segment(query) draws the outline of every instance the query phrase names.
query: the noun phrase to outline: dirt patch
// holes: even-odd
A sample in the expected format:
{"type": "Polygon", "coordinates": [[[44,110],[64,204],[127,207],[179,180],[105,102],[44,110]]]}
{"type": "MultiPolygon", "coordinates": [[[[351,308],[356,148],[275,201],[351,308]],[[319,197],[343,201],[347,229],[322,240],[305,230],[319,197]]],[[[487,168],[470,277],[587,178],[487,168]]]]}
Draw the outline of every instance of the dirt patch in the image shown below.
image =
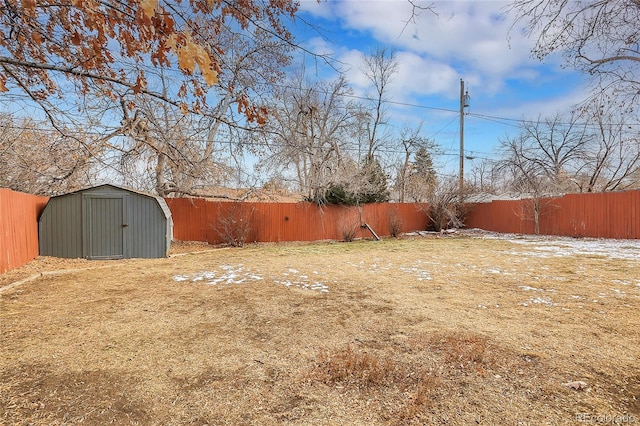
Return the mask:
{"type": "Polygon", "coordinates": [[[375,242],[252,245],[244,248],[201,250],[191,245],[184,250],[192,254],[161,259],[103,262],[100,267],[57,276],[45,275],[0,294],[2,354],[0,368],[0,419],[7,424],[282,424],[575,424],[579,419],[618,416],[640,421],[638,401],[640,302],[640,260],[592,253],[568,254],[564,245],[554,252],[546,240],[544,250],[516,241],[476,238],[412,238],[375,242]],[[587,388],[575,390],[562,385],[573,380],[585,381],[587,388]]]}

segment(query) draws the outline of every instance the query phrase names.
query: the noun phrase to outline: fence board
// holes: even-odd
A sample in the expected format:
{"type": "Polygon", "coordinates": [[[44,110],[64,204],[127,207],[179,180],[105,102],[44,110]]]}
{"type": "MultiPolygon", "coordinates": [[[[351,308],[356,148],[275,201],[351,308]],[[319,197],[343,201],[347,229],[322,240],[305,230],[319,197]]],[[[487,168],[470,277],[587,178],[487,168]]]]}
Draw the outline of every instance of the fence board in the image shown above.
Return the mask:
{"type": "MultiPolygon", "coordinates": [[[[547,198],[540,201],[541,209],[539,222],[541,234],[581,237],[636,239],[640,238],[640,191],[634,191],[579,194],[570,194],[557,198],[547,198]]],[[[497,232],[512,233],[533,234],[535,229],[532,211],[532,200],[519,200],[507,201],[501,200],[488,203],[470,204],[466,222],[468,228],[478,228],[497,232]]]]}
{"type": "Polygon", "coordinates": [[[200,199],[182,199],[170,198],[166,200],[172,212],[174,225],[174,237],[179,240],[206,241],[213,244],[224,242],[220,232],[221,221],[233,218],[251,221],[252,233],[248,241],[269,242],[331,240],[341,240],[350,228],[356,228],[356,237],[371,237],[369,230],[360,228],[361,224],[368,223],[377,234],[385,236],[390,234],[390,217],[395,216],[401,219],[400,231],[404,232],[427,229],[427,217],[424,211],[424,206],[417,204],[369,204],[361,207],[329,206],[319,207],[312,203],[259,203],[245,202],[241,203],[208,201],[200,199]]]}
{"type": "Polygon", "coordinates": [[[19,267],[38,256],[38,242],[37,221],[48,200],[48,197],[42,197],[13,191],[8,189],[0,188],[0,273],[19,267]]]}

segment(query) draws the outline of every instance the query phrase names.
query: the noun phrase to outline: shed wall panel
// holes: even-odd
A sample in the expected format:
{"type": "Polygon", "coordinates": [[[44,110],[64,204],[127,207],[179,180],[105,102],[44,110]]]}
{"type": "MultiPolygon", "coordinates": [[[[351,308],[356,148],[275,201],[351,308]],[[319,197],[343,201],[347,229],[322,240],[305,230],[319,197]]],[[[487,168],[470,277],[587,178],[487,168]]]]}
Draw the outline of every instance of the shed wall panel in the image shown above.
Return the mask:
{"type": "Polygon", "coordinates": [[[78,194],[68,194],[68,195],[52,198],[53,202],[50,201],[45,208],[41,217],[39,226],[40,234],[40,255],[53,256],[67,258],[77,258],[82,257],[83,244],[82,237],[82,197],[78,194]]]}
{"type": "Polygon", "coordinates": [[[133,257],[150,258],[164,257],[166,254],[166,248],[167,220],[164,215],[162,210],[157,204],[156,199],[133,195],[128,200],[129,215],[127,231],[131,232],[131,251],[133,257]]]}

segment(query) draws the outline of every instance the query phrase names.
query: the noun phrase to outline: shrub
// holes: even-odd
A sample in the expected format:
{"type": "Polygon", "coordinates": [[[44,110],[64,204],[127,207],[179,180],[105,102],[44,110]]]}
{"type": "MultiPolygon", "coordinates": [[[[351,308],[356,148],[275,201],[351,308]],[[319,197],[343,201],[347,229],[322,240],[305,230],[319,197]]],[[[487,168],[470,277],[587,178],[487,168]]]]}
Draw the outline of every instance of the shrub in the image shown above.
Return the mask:
{"type": "Polygon", "coordinates": [[[360,225],[359,221],[354,221],[347,218],[342,218],[339,224],[339,228],[344,242],[352,242],[356,238],[358,234],[360,229],[360,225]]]}
{"type": "Polygon", "coordinates": [[[215,229],[222,241],[230,246],[241,247],[247,242],[251,240],[254,233],[255,209],[241,202],[233,202],[225,214],[219,216],[215,229]]]}
{"type": "Polygon", "coordinates": [[[389,210],[389,232],[392,237],[396,238],[400,235],[402,228],[402,220],[400,216],[396,210],[389,210]]]}

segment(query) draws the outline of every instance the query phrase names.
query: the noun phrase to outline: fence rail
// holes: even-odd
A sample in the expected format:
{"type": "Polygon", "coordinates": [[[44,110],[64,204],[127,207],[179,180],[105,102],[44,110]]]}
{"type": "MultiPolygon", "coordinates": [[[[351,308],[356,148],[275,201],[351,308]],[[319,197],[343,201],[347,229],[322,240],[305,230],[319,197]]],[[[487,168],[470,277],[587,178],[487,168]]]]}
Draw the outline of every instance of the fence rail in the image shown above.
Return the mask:
{"type": "MultiPolygon", "coordinates": [[[[360,226],[366,223],[380,236],[389,236],[394,222],[401,232],[426,229],[428,221],[425,212],[426,205],[412,204],[370,204],[359,207],[329,206],[321,208],[311,203],[249,203],[215,202],[198,199],[167,199],[174,220],[174,238],[189,241],[225,242],[221,224],[226,223],[239,228],[250,221],[249,241],[272,242],[328,240],[343,240],[346,234],[355,229],[355,237],[372,237],[371,231],[360,226]]],[[[640,191],[588,194],[572,194],[561,197],[538,200],[539,212],[539,230],[541,234],[580,237],[594,237],[632,239],[640,239],[640,191]]],[[[0,188],[0,273],[21,266],[38,256],[37,220],[49,198],[31,195],[0,188]]],[[[490,203],[470,204],[465,222],[467,227],[507,233],[533,234],[535,230],[533,200],[495,201],[490,203]]]]}
{"type": "Polygon", "coordinates": [[[12,191],[8,189],[0,188],[0,273],[19,267],[38,256],[38,233],[37,221],[49,198],[12,191]]]}

